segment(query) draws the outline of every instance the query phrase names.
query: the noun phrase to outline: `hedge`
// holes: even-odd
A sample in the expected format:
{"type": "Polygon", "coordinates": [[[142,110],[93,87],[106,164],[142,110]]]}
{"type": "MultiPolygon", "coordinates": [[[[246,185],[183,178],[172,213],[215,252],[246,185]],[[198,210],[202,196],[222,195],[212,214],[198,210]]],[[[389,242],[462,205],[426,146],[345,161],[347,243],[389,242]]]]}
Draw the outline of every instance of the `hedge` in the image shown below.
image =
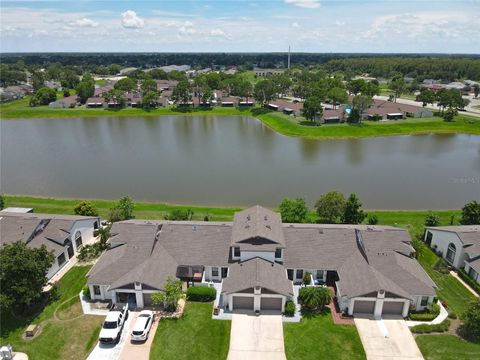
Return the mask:
{"type": "Polygon", "coordinates": [[[430,306],[429,305],[428,309],[420,312],[411,312],[409,315],[410,320],[417,321],[430,321],[434,319],[439,315],[440,311],[440,307],[438,304],[434,304],[430,306]]]}
{"type": "Polygon", "coordinates": [[[464,269],[459,269],[458,272],[459,277],[464,281],[471,287],[480,295],[480,285],[467,274],[464,269]]]}
{"type": "Polygon", "coordinates": [[[215,300],[216,296],[216,289],[214,288],[209,287],[205,286],[192,286],[194,287],[189,287],[187,291],[187,300],[191,301],[204,302],[209,302],[215,300]]]}
{"type": "Polygon", "coordinates": [[[420,334],[436,332],[445,332],[449,330],[450,324],[451,323],[449,319],[445,319],[444,321],[438,324],[435,324],[431,325],[425,324],[417,325],[411,328],[411,332],[413,333],[420,334]]]}
{"type": "Polygon", "coordinates": [[[288,317],[293,317],[295,313],[295,303],[294,305],[293,301],[287,301],[285,305],[285,308],[284,315],[288,317]]]}

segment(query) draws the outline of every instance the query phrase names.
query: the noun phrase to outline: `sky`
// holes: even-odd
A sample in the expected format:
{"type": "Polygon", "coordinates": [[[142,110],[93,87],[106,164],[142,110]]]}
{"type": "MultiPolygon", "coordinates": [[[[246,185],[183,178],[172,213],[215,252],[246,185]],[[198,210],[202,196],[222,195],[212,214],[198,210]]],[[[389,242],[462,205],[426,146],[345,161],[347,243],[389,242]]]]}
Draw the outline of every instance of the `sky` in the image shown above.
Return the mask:
{"type": "Polygon", "coordinates": [[[74,0],[52,1],[0,1],[0,52],[284,52],[291,46],[292,52],[304,52],[419,53],[480,53],[480,0],[402,0],[229,0],[204,1],[192,0],[163,1],[159,0],[139,1],[106,0],[100,1],[74,0]]]}

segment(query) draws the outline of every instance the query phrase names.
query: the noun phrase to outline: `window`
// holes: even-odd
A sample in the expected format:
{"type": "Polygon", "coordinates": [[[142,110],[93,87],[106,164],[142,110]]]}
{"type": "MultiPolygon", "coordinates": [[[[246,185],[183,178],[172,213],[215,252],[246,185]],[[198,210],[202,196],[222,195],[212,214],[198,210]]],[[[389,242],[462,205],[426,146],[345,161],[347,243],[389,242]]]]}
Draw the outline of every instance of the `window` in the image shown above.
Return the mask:
{"type": "Polygon", "coordinates": [[[219,275],[219,271],[218,267],[212,267],[212,277],[218,277],[219,275]]]}
{"type": "Polygon", "coordinates": [[[277,259],[282,258],[282,249],[280,248],[276,248],[275,253],[275,258],[277,259]]]}
{"type": "Polygon", "coordinates": [[[468,270],[468,275],[472,278],[476,280],[477,278],[478,273],[472,268],[470,266],[469,272],[468,270]]]}
{"type": "Polygon", "coordinates": [[[222,278],[226,278],[228,274],[228,268],[226,267],[222,267],[222,278]]]}
{"type": "Polygon", "coordinates": [[[234,247],[234,257],[240,257],[240,248],[238,247],[234,247]]]}
{"type": "Polygon", "coordinates": [[[66,261],[65,253],[63,253],[59,256],[58,256],[57,260],[58,264],[58,266],[62,266],[66,261]]]}
{"type": "Polygon", "coordinates": [[[293,280],[293,269],[287,269],[287,277],[289,280],[293,280]]]}
{"type": "Polygon", "coordinates": [[[319,280],[323,280],[323,276],[324,274],[323,270],[317,270],[316,273],[316,279],[319,280]]]}
{"type": "Polygon", "coordinates": [[[419,305],[423,306],[427,306],[428,304],[428,296],[423,296],[421,299],[421,304],[419,305]]]}
{"type": "Polygon", "coordinates": [[[94,285],[93,288],[94,295],[99,295],[101,294],[100,290],[100,286],[98,285],[94,285]]]}
{"type": "Polygon", "coordinates": [[[83,243],[81,233],[79,230],[75,235],[75,245],[78,250],[82,245],[83,243]]]}
{"type": "Polygon", "coordinates": [[[299,279],[303,279],[303,270],[300,269],[296,271],[296,278],[299,279]]]}
{"type": "Polygon", "coordinates": [[[431,242],[433,237],[433,234],[429,231],[428,230],[426,236],[425,241],[428,246],[431,246],[431,242]]]}
{"type": "Polygon", "coordinates": [[[450,243],[448,247],[448,249],[446,255],[446,260],[451,263],[453,263],[455,258],[456,252],[456,248],[454,244],[452,243],[450,243]]]}

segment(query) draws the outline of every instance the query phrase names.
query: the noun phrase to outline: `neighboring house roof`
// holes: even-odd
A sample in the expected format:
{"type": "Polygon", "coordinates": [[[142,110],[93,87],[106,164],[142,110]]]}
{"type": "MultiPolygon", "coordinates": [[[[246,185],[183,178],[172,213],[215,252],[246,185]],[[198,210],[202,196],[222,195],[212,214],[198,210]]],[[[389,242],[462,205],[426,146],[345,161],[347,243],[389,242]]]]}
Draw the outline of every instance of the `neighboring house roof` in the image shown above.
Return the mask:
{"type": "Polygon", "coordinates": [[[29,247],[37,248],[43,245],[56,256],[64,252],[65,241],[70,235],[69,231],[71,230],[75,222],[81,220],[98,219],[94,217],[87,217],[71,215],[60,215],[29,213],[7,212],[0,212],[0,238],[2,244],[8,244],[20,240],[26,242],[29,247]]]}
{"type": "Polygon", "coordinates": [[[461,225],[459,226],[452,226],[430,227],[425,228],[428,230],[439,231],[443,231],[455,233],[464,245],[465,252],[469,255],[470,258],[474,258],[480,256],[480,225],[461,225]]]}
{"type": "Polygon", "coordinates": [[[287,296],[293,296],[293,289],[292,282],[287,279],[286,272],[284,266],[257,257],[243,262],[232,264],[229,269],[229,276],[223,280],[222,291],[228,294],[239,292],[259,286],[263,289],[269,290],[272,292],[287,296]]]}
{"type": "Polygon", "coordinates": [[[111,248],[104,253],[90,272],[88,283],[108,285],[111,289],[131,286],[135,282],[140,282],[152,288],[161,289],[168,276],[175,277],[178,266],[229,266],[229,275],[224,281],[224,292],[242,291],[256,284],[274,292],[286,294],[286,283],[292,284],[287,279],[285,269],[312,269],[337,271],[340,278],[338,285],[342,295],[350,297],[359,296],[383,289],[397,296],[408,298],[412,295],[434,295],[435,285],[411,254],[413,250],[408,231],[388,226],[310,224],[282,224],[279,215],[265,208],[255,206],[235,214],[233,222],[146,221],[132,220],[115,223],[111,231],[114,235],[109,241],[111,248]],[[284,248],[282,265],[261,259],[239,263],[232,260],[230,254],[230,246],[238,246],[247,251],[275,251],[277,247],[284,248]]]}
{"type": "Polygon", "coordinates": [[[236,213],[234,219],[232,230],[231,244],[240,246],[241,250],[260,250],[264,248],[268,248],[285,247],[285,242],[280,215],[272,211],[257,205],[236,213]]]}
{"type": "Polygon", "coordinates": [[[467,260],[467,262],[471,268],[477,272],[479,275],[480,273],[480,256],[479,258],[473,261],[469,262],[467,260]]]}

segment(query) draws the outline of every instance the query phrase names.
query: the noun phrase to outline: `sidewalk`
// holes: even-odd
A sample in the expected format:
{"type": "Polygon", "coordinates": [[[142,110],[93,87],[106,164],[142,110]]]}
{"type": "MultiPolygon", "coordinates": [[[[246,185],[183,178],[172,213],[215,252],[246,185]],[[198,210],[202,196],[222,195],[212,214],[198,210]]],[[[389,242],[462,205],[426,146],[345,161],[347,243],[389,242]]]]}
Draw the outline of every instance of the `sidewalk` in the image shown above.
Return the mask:
{"type": "Polygon", "coordinates": [[[439,324],[443,322],[448,317],[448,313],[447,311],[441,303],[439,300],[438,304],[440,307],[440,313],[436,318],[431,321],[417,321],[407,320],[405,321],[408,327],[413,327],[413,326],[425,324],[430,325],[439,324]]]}
{"type": "Polygon", "coordinates": [[[450,271],[450,275],[451,275],[456,278],[459,282],[476,297],[480,297],[465,281],[459,277],[457,273],[453,271],[450,271]]]}

